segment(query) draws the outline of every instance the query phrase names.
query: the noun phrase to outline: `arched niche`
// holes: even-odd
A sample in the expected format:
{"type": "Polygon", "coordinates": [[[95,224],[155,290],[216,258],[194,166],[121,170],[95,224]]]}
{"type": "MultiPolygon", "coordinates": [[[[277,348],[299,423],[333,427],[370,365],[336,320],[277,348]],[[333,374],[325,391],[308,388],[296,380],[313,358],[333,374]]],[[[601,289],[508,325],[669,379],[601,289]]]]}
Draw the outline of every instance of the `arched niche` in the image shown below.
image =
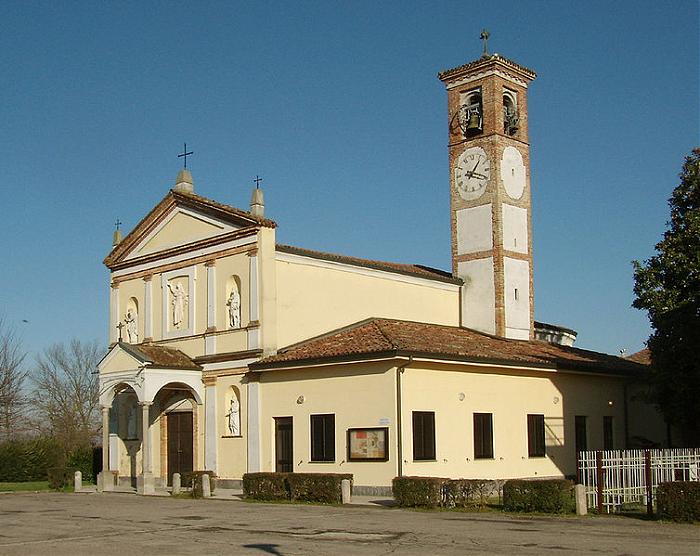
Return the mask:
{"type": "Polygon", "coordinates": [[[236,329],[241,328],[242,324],[241,313],[242,304],[241,293],[241,281],[239,276],[232,275],[227,278],[225,286],[226,302],[226,309],[225,313],[226,317],[226,329],[236,329]]]}
{"type": "Polygon", "coordinates": [[[519,113],[517,105],[517,98],[514,92],[506,90],[503,95],[503,113],[504,133],[511,136],[517,133],[519,126],[519,113]]]}
{"type": "Polygon", "coordinates": [[[126,333],[124,339],[130,343],[133,344],[139,343],[140,332],[139,331],[140,327],[139,318],[139,306],[137,298],[131,296],[127,302],[125,315],[124,318],[125,331],[126,333]]]}
{"type": "Polygon", "coordinates": [[[241,417],[242,411],[240,391],[237,386],[231,386],[226,391],[224,403],[224,436],[228,436],[237,437],[242,436],[241,417]]]}

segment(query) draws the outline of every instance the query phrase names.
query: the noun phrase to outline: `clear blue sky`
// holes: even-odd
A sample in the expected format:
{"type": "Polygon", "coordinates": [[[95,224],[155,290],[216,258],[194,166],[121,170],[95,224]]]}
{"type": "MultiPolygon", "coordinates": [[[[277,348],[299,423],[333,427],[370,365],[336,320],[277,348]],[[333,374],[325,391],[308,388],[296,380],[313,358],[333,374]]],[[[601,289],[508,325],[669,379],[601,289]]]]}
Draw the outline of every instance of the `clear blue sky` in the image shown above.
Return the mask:
{"type": "Polygon", "coordinates": [[[482,26],[491,30],[491,49],[538,72],[529,94],[533,205],[536,319],[578,329],[580,347],[616,353],[618,349],[639,350],[649,333],[646,315],[631,308],[633,280],[630,260],[649,258],[669,216],[666,201],[676,184],[683,158],[699,141],[699,18],[697,1],[475,2],[21,2],[3,2],[0,42],[0,151],[2,155],[2,218],[0,222],[0,313],[18,327],[30,352],[73,337],[107,342],[108,272],[101,262],[110,249],[114,219],[121,218],[127,233],[173,185],[184,140],[195,153],[189,162],[199,194],[247,209],[255,174],[263,176],[267,215],[279,222],[278,242],[375,259],[450,267],[446,94],[435,73],[478,58],[482,26]]]}

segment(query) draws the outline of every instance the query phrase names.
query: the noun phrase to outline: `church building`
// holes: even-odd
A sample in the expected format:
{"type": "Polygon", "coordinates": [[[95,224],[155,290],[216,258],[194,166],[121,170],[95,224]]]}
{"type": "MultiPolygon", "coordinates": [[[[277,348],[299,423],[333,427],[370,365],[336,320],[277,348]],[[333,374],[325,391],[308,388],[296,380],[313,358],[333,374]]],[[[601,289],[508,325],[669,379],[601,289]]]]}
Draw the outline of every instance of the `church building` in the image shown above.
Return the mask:
{"type": "Polygon", "coordinates": [[[535,72],[496,54],[484,54],[480,59],[437,75],[446,87],[449,177],[452,267],[450,271],[324,253],[276,243],[276,223],[266,217],[262,190],[254,189],[249,211],[225,205],[196,194],[193,177],[186,168],[178,174],[175,185],[124,239],[116,231],[114,247],[104,261],[110,272],[110,350],[99,365],[103,432],[103,470],[99,486],[107,491],[117,482],[131,482],[145,495],[170,482],[174,473],[208,469],[230,484],[255,471],[353,473],[355,492],[379,492],[390,487],[393,476],[406,475],[499,479],[570,476],[576,474],[576,452],[588,449],[621,449],[632,445],[636,436],[662,443],[665,430],[660,417],[632,395],[644,366],[615,356],[574,348],[574,330],[534,321],[532,220],[527,94],[535,72]]]}

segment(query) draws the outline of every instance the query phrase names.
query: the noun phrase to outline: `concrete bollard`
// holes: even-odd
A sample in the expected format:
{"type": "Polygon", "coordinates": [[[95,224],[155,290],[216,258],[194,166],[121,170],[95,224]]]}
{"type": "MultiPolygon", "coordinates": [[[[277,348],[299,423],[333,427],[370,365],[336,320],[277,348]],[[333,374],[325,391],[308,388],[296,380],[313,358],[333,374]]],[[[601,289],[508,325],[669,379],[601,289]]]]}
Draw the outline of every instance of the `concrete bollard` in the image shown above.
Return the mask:
{"type": "Polygon", "coordinates": [[[172,495],[175,496],[179,495],[181,492],[181,475],[178,473],[174,473],[172,477],[172,495]]]}
{"type": "Polygon", "coordinates": [[[341,482],[341,496],[342,504],[350,504],[352,500],[351,487],[351,481],[348,479],[343,479],[341,482]]]}
{"type": "Polygon", "coordinates": [[[81,471],[76,471],[74,474],[74,491],[79,493],[82,489],[82,475],[81,471]]]}
{"type": "Polygon", "coordinates": [[[585,486],[581,484],[577,484],[575,487],[575,491],[576,513],[581,516],[587,515],[587,499],[586,495],[585,486]]]}
{"type": "Polygon", "coordinates": [[[211,495],[210,478],[208,474],[203,474],[201,479],[202,481],[202,496],[203,498],[210,497],[211,497],[211,495]]]}

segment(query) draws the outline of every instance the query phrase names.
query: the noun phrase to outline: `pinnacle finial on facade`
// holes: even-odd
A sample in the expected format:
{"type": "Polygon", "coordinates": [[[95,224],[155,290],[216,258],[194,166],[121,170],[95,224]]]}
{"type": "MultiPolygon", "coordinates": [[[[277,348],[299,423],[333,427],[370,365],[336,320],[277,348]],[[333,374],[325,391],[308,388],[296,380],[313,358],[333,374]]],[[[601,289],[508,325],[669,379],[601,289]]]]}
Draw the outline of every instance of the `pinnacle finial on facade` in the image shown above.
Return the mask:
{"type": "Polygon", "coordinates": [[[257,186],[253,189],[250,206],[250,211],[252,215],[260,218],[264,218],[264,198],[262,189],[258,186],[263,179],[256,175],[256,178],[253,180],[257,186]]]}
{"type": "Polygon", "coordinates": [[[121,243],[122,239],[122,235],[120,230],[121,222],[118,218],[115,223],[115,230],[113,236],[113,247],[115,247],[121,243]]]}
{"type": "Polygon", "coordinates": [[[490,36],[490,34],[488,30],[487,29],[483,29],[480,34],[480,38],[483,42],[483,49],[482,58],[487,58],[490,56],[488,52],[488,40],[490,36]]]}
{"type": "Polygon", "coordinates": [[[188,169],[184,168],[181,169],[176,178],[174,190],[180,192],[189,193],[193,193],[194,190],[193,185],[193,179],[192,175],[188,169]]]}

